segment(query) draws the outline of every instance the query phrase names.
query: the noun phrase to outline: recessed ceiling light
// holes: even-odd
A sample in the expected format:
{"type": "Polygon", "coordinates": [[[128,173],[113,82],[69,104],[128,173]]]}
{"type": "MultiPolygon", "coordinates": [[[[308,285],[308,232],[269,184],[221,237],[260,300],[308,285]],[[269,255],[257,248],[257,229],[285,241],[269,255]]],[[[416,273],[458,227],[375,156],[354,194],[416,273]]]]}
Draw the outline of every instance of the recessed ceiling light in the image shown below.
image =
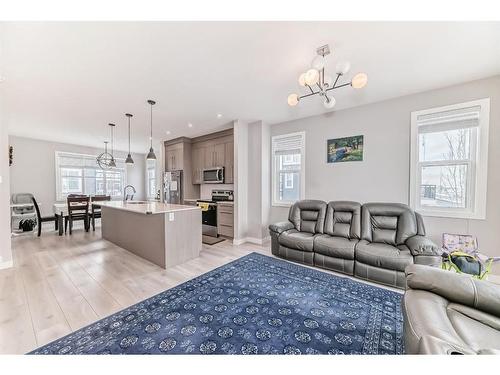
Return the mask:
{"type": "Polygon", "coordinates": [[[217,118],[222,118],[223,115],[219,113],[218,115],[217,113],[217,118]]]}
{"type": "Polygon", "coordinates": [[[188,127],[191,128],[193,127],[193,124],[192,123],[188,123],[188,127]]]}
{"type": "Polygon", "coordinates": [[[168,135],[172,134],[171,133],[171,131],[167,130],[166,133],[168,135]]]}

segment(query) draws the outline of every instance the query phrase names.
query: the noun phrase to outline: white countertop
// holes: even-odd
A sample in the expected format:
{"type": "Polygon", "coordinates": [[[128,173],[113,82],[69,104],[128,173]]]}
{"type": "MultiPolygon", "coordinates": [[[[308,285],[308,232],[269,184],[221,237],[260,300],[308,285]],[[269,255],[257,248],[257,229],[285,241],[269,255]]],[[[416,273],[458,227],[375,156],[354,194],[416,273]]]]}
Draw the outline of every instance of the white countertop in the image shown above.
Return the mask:
{"type": "Polygon", "coordinates": [[[126,202],[118,201],[100,201],[94,203],[102,207],[106,207],[111,208],[137,213],[146,214],[159,214],[189,210],[199,210],[200,208],[196,206],[183,205],[173,204],[169,204],[157,202],[128,201],[126,202]]]}

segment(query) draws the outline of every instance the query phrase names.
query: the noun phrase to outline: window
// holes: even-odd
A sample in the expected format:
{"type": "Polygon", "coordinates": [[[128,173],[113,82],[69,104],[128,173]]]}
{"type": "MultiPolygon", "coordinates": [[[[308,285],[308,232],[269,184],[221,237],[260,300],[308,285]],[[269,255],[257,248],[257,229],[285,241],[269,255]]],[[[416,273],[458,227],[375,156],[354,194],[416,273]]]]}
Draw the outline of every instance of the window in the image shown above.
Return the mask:
{"type": "Polygon", "coordinates": [[[489,98],[466,103],[416,112],[412,112],[411,129],[411,149],[410,202],[413,208],[425,215],[433,216],[484,219],[486,206],[487,167],[488,145],[489,115],[489,98]]]}
{"type": "Polygon", "coordinates": [[[123,189],[125,178],[125,166],[124,162],[116,159],[117,168],[105,171],[99,168],[96,163],[96,157],[91,155],[78,154],[56,151],[55,155],[56,167],[56,200],[65,200],[69,194],[104,195],[109,195],[112,197],[121,197],[123,193],[123,189]]]}
{"type": "Polygon", "coordinates": [[[147,195],[148,199],[155,199],[156,197],[156,161],[154,160],[148,160],[146,161],[147,165],[147,195]]]}
{"type": "Polygon", "coordinates": [[[287,134],[272,137],[272,152],[273,166],[272,170],[273,198],[273,205],[278,206],[288,206],[292,204],[296,201],[304,198],[305,194],[304,164],[305,152],[305,132],[287,134]]]}

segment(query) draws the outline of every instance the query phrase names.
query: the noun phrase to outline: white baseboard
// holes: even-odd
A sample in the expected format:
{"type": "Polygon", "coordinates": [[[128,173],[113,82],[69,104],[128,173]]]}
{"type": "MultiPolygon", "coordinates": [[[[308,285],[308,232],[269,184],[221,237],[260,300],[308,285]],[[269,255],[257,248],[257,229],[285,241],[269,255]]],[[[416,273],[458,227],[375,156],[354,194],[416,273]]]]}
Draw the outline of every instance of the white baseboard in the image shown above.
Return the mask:
{"type": "Polygon", "coordinates": [[[12,260],[10,261],[0,262],[0,269],[5,269],[13,267],[13,262],[12,260]]]}
{"type": "Polygon", "coordinates": [[[245,243],[251,243],[259,245],[263,245],[265,243],[270,240],[270,236],[264,238],[248,237],[247,237],[239,239],[233,239],[233,244],[237,246],[242,244],[245,243]]]}

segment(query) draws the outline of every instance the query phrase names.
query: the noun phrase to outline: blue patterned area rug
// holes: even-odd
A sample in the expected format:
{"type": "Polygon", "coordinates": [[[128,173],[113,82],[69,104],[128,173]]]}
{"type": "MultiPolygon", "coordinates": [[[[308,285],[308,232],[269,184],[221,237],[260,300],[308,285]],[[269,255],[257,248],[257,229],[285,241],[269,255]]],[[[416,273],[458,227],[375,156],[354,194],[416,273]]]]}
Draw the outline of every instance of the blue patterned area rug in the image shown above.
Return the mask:
{"type": "Polygon", "coordinates": [[[252,253],[112,315],[38,349],[30,354],[271,354],[404,354],[401,302],[401,294],[256,253],[252,253]]]}

